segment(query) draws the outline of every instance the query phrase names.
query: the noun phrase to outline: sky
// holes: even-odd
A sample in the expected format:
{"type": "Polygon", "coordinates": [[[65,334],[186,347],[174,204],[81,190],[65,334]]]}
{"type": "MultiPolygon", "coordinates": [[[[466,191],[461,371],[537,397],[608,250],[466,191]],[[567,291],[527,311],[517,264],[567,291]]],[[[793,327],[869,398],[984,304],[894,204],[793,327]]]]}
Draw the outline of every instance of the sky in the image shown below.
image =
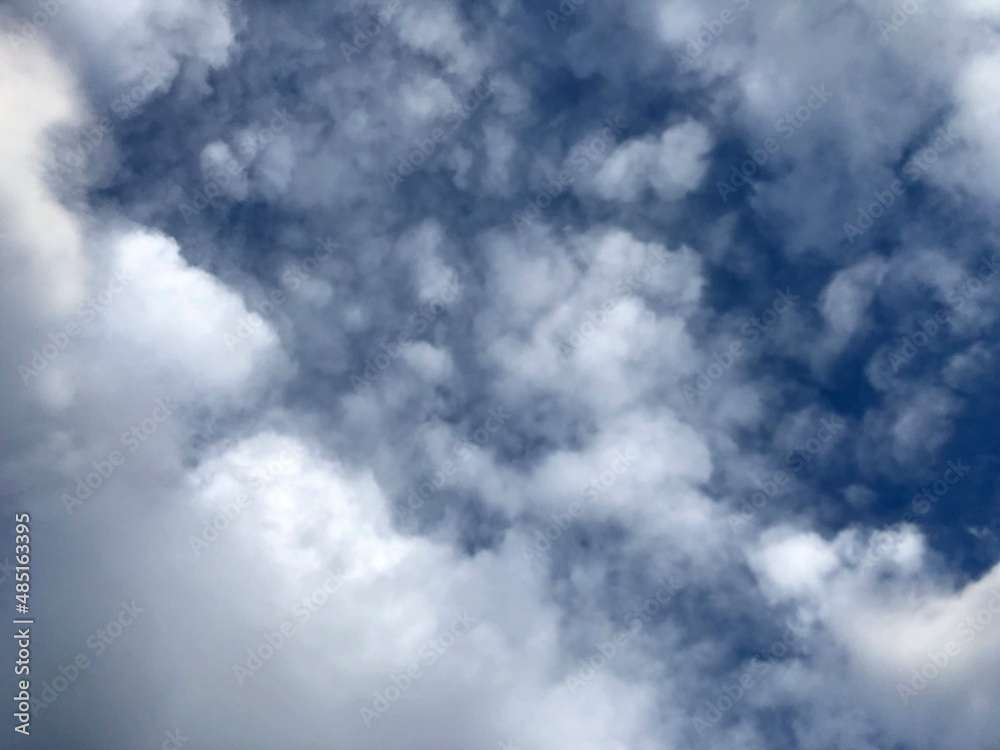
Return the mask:
{"type": "Polygon", "coordinates": [[[14,621],[21,537],[30,536],[30,722],[16,718],[20,625],[10,624],[0,656],[6,702],[2,747],[92,750],[326,750],[996,750],[1000,745],[1000,567],[998,452],[1000,98],[1000,0],[854,0],[796,3],[768,0],[339,0],[8,0],[0,13],[0,596],[14,621]]]}

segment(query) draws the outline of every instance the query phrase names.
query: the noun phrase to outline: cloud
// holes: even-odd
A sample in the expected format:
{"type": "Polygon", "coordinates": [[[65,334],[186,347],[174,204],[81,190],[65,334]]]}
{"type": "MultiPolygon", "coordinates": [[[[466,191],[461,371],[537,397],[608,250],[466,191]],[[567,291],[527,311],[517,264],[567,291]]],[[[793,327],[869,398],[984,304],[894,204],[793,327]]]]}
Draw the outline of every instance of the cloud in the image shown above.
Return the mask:
{"type": "Polygon", "coordinates": [[[996,358],[993,88],[995,2],[830,5],[632,0],[602,4],[330,4],[83,2],[40,5],[19,1],[5,11],[0,49],[2,343],[3,493],[9,510],[32,515],[32,611],[46,636],[32,653],[33,688],[40,697],[131,601],[144,612],[32,721],[31,746],[134,748],[188,736],[192,747],[312,747],[332,735],[349,747],[696,748],[827,747],[979,750],[1000,739],[995,720],[998,565],[993,435],[998,405],[988,376],[996,358]]]}
{"type": "Polygon", "coordinates": [[[706,128],[698,123],[690,121],[668,128],[658,138],[649,136],[627,142],[616,149],[601,166],[593,179],[593,187],[599,196],[607,200],[634,201],[645,187],[651,188],[659,198],[669,200],[676,199],[697,188],[705,172],[705,157],[712,145],[712,139],[706,128]]]}

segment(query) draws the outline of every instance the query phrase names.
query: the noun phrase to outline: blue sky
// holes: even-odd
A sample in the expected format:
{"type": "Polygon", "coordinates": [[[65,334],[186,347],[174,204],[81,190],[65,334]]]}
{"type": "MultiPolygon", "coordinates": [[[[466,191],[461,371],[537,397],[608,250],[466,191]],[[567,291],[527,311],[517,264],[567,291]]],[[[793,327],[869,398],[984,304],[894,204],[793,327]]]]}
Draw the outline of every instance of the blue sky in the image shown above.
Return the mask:
{"type": "MultiPolygon", "coordinates": [[[[15,0],[0,11],[0,252],[4,516],[32,514],[33,733],[12,740],[23,747],[457,748],[991,750],[1000,743],[1000,589],[997,460],[998,265],[998,0],[862,0],[804,5],[760,0],[667,0],[324,3],[15,0]],[[73,680],[61,677],[81,654],[90,660],[73,680]]],[[[14,553],[13,520],[0,537],[14,553]]]]}

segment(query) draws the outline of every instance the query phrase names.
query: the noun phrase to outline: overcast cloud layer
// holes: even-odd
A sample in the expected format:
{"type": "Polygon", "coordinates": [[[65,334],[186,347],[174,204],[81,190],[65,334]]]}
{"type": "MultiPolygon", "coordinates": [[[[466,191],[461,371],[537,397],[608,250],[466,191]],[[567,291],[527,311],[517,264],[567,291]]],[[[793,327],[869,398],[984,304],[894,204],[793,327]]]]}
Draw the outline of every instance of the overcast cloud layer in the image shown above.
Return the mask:
{"type": "Polygon", "coordinates": [[[998,469],[1000,0],[817,1],[709,0],[278,2],[242,0],[13,0],[0,9],[0,395],[4,612],[13,612],[14,513],[32,514],[32,718],[29,738],[13,732],[14,639],[0,649],[5,698],[2,747],[348,750],[990,750],[1000,743],[1000,547],[998,469]]]}

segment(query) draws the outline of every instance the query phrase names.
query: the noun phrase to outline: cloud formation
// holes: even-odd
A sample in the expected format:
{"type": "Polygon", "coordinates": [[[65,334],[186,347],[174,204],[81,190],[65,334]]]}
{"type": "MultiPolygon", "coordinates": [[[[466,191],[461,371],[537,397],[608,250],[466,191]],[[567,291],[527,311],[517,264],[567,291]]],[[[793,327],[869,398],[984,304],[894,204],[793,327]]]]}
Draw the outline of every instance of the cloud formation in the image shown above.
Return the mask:
{"type": "MultiPolygon", "coordinates": [[[[62,2],[16,1],[0,12],[0,229],[3,557],[15,551],[15,513],[31,515],[31,733],[13,738],[22,747],[389,748],[818,748],[986,750],[996,745],[1000,598],[995,390],[989,375],[997,366],[996,98],[998,2],[870,1],[795,6],[770,0],[428,3],[62,2]]],[[[13,602],[16,580],[3,571],[0,593],[13,602]]]]}

